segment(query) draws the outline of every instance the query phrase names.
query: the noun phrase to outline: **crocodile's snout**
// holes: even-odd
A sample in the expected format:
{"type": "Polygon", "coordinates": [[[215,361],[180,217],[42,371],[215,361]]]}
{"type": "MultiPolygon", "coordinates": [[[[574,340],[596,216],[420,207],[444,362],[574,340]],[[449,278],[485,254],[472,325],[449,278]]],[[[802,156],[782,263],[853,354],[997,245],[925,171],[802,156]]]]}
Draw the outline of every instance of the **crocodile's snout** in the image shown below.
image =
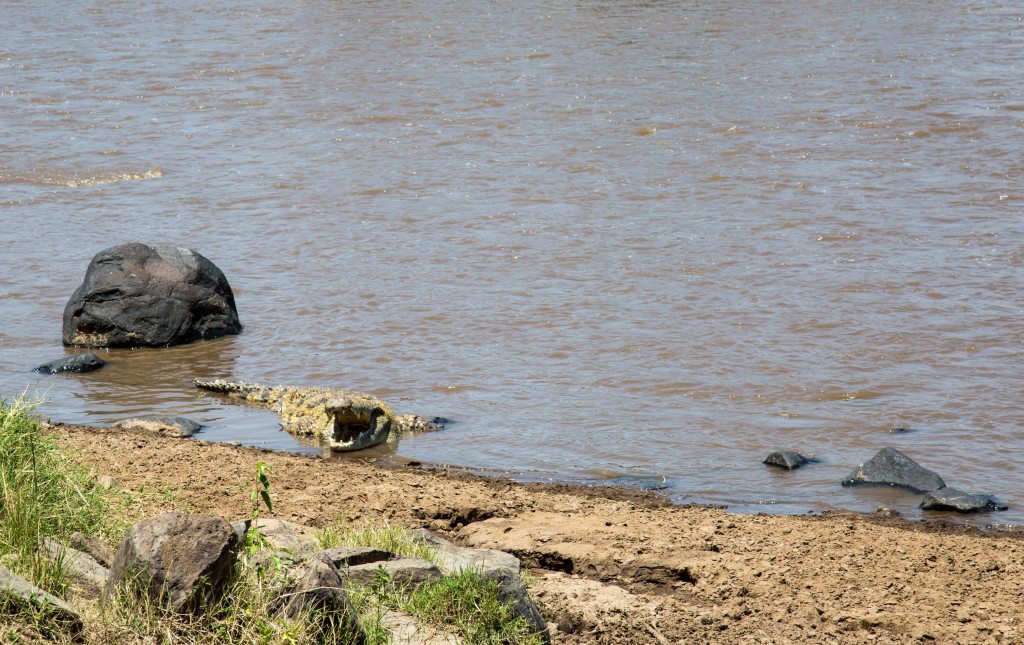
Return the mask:
{"type": "Polygon", "coordinates": [[[340,400],[327,402],[324,409],[335,418],[330,439],[330,447],[337,451],[353,451],[367,448],[386,442],[391,428],[391,419],[381,406],[368,401],[350,400],[340,400]]]}

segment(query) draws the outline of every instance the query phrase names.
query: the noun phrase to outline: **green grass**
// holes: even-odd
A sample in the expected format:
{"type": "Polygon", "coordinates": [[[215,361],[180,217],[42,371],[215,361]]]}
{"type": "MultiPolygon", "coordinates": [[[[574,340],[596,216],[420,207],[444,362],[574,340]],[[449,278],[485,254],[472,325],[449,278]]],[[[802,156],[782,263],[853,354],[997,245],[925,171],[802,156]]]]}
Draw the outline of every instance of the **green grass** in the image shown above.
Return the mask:
{"type": "Polygon", "coordinates": [[[360,546],[376,548],[390,552],[402,557],[415,557],[435,562],[436,551],[427,544],[413,539],[406,530],[385,521],[379,522],[365,521],[357,526],[339,521],[328,526],[316,534],[318,546],[323,549],[345,546],[360,546]]]}
{"type": "Polygon", "coordinates": [[[0,401],[0,559],[10,568],[44,589],[59,596],[65,595],[67,581],[60,564],[44,556],[39,547],[44,537],[65,539],[74,531],[95,534],[112,532],[106,519],[110,504],[109,494],[96,485],[95,480],[85,468],[73,460],[52,435],[47,434],[33,416],[36,403],[28,402],[23,396],[10,403],[0,401]]]}
{"type": "Polygon", "coordinates": [[[542,639],[533,632],[525,619],[513,616],[511,606],[502,603],[497,583],[475,571],[463,571],[425,583],[414,589],[394,584],[382,574],[371,588],[352,587],[349,597],[360,597],[367,606],[385,606],[413,617],[419,622],[458,635],[467,642],[476,645],[541,645],[542,639]]]}
{"type": "Polygon", "coordinates": [[[98,643],[150,643],[184,644],[217,643],[228,645],[269,644],[302,644],[347,645],[351,643],[342,630],[330,629],[330,621],[336,617],[313,611],[306,611],[294,619],[287,619],[276,615],[280,596],[293,581],[270,560],[251,559],[243,555],[238,560],[233,578],[222,596],[194,614],[176,614],[151,601],[147,595],[134,592],[131,585],[124,585],[106,606],[97,607],[99,613],[89,636],[90,641],[98,643]]]}
{"type": "MultiPolygon", "coordinates": [[[[394,584],[382,573],[374,585],[367,587],[348,585],[349,596],[366,623],[376,622],[378,628],[384,609],[393,609],[413,617],[420,622],[460,636],[469,643],[484,645],[534,645],[542,642],[523,618],[513,618],[511,607],[501,602],[497,583],[471,570],[446,576],[413,589],[394,584]]],[[[412,538],[405,529],[385,522],[364,521],[358,526],[339,521],[317,533],[318,546],[325,549],[340,546],[364,546],[382,549],[403,557],[417,557],[436,563],[436,550],[427,544],[412,538]]],[[[388,643],[386,634],[377,637],[368,629],[369,645],[388,643]]]]}

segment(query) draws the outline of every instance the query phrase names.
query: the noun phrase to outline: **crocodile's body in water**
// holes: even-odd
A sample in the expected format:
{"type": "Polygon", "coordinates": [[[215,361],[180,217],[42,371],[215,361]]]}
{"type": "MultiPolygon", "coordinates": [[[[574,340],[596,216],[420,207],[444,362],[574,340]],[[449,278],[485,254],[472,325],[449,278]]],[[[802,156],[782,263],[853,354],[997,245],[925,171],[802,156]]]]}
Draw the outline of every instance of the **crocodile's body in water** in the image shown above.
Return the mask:
{"type": "Polygon", "coordinates": [[[333,450],[345,452],[364,449],[387,442],[396,442],[402,433],[435,430],[439,428],[413,415],[397,415],[381,400],[370,395],[347,389],[324,387],[269,387],[257,384],[219,380],[205,381],[194,379],[193,384],[200,389],[223,394],[270,409],[278,414],[283,428],[293,434],[314,437],[333,450]]]}

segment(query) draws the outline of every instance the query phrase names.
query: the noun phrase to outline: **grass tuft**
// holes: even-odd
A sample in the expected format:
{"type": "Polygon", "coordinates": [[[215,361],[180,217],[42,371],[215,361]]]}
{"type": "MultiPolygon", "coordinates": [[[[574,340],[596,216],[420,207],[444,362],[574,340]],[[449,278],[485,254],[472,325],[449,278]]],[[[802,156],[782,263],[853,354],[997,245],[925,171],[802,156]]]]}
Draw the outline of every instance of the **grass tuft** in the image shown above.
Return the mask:
{"type": "Polygon", "coordinates": [[[50,559],[41,547],[44,537],[66,539],[74,530],[96,535],[105,524],[105,517],[109,504],[108,496],[86,469],[72,459],[52,435],[46,433],[32,414],[39,402],[29,402],[24,395],[9,403],[0,401],[0,561],[38,586],[60,597],[66,595],[67,583],[61,563],[50,559]]]}
{"type": "Polygon", "coordinates": [[[436,564],[436,551],[427,544],[413,539],[405,529],[386,522],[375,523],[366,521],[358,525],[349,524],[340,520],[316,533],[317,544],[322,549],[346,546],[362,546],[375,548],[391,552],[400,557],[412,557],[421,558],[436,564]]]}

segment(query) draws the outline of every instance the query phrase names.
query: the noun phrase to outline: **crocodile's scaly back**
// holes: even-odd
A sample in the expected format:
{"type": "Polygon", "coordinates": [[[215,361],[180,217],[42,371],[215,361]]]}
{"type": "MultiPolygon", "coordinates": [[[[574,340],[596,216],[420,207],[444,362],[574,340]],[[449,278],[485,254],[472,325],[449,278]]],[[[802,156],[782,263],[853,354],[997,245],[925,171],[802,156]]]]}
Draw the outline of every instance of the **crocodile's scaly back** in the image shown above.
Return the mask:
{"type": "Polygon", "coordinates": [[[198,388],[238,398],[256,403],[270,404],[279,399],[281,392],[284,388],[271,388],[257,384],[242,382],[231,382],[220,379],[212,381],[203,381],[195,378],[192,383],[198,388]]]}

